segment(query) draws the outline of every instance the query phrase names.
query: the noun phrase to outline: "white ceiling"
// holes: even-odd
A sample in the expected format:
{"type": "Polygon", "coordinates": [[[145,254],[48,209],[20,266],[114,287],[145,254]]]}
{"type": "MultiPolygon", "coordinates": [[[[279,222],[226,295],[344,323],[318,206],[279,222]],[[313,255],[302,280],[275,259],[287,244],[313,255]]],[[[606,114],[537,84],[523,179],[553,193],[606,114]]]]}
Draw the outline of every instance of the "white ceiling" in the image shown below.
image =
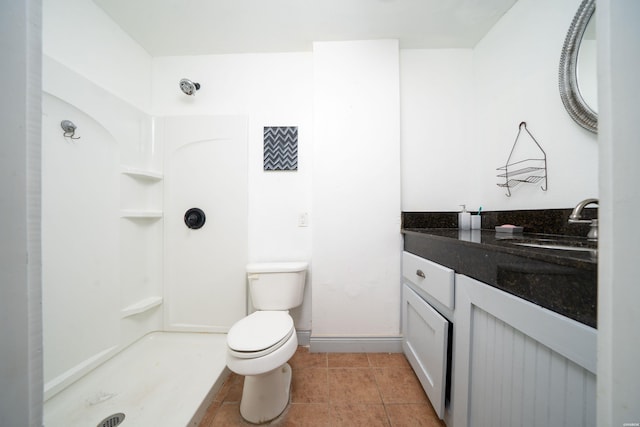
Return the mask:
{"type": "Polygon", "coordinates": [[[383,39],[399,39],[401,48],[450,48],[473,47],[517,0],[94,0],[117,24],[153,56],[188,55],[257,52],[311,51],[313,41],[383,39]]]}

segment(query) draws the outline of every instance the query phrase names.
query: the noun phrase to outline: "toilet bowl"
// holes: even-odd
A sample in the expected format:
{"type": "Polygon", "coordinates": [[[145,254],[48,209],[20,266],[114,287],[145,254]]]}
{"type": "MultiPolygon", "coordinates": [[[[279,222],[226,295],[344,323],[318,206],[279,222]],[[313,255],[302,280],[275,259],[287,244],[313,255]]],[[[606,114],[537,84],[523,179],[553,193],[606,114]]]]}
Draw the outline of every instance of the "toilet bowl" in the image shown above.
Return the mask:
{"type": "Polygon", "coordinates": [[[227,337],[228,350],[227,355],[227,366],[234,372],[240,375],[258,375],[266,373],[275,369],[286,363],[294,354],[297,347],[297,338],[292,319],[287,311],[257,311],[235,323],[230,330],[227,337]]]}
{"type": "Polygon", "coordinates": [[[295,353],[297,346],[297,338],[292,319],[287,312],[275,311],[258,311],[237,322],[228,333],[227,365],[230,370],[245,377],[240,409],[241,414],[245,420],[258,424],[264,423],[278,417],[287,406],[290,394],[291,368],[287,362],[295,353]]]}
{"type": "Polygon", "coordinates": [[[257,424],[265,423],[278,417],[286,408],[289,400],[292,372],[288,361],[296,351],[298,343],[293,320],[287,310],[301,304],[306,274],[307,263],[282,263],[252,264],[247,267],[250,293],[254,307],[258,310],[235,323],[227,334],[227,365],[230,370],[245,377],[242,398],[240,404],[240,413],[245,420],[257,424]]]}

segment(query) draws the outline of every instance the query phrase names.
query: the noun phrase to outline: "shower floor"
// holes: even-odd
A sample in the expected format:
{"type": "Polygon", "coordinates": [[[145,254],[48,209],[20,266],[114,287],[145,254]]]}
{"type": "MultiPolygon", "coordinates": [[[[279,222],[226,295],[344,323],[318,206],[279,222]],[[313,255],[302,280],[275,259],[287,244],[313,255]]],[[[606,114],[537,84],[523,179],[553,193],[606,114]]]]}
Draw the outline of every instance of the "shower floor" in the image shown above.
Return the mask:
{"type": "Polygon", "coordinates": [[[110,415],[123,412],[126,418],[121,426],[149,426],[154,425],[187,426],[205,400],[212,398],[215,390],[226,377],[226,334],[156,332],[147,335],[47,401],[44,406],[44,427],[93,427],[110,415]]]}

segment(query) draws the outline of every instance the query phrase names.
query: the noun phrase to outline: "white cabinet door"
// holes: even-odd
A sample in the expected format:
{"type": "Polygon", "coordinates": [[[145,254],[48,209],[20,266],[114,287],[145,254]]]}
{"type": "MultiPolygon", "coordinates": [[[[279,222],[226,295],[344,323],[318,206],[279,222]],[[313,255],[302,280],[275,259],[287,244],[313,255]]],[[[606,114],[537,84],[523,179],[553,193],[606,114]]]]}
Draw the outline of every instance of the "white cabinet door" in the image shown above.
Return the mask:
{"type": "Polygon", "coordinates": [[[456,274],[455,349],[455,361],[453,393],[453,427],[543,426],[548,427],[595,426],[596,390],[596,330],[592,328],[465,276],[456,274]]]}
{"type": "Polygon", "coordinates": [[[404,283],[403,288],[403,307],[402,311],[403,333],[403,350],[409,362],[413,368],[440,419],[444,417],[447,361],[448,332],[449,322],[404,283]]]}

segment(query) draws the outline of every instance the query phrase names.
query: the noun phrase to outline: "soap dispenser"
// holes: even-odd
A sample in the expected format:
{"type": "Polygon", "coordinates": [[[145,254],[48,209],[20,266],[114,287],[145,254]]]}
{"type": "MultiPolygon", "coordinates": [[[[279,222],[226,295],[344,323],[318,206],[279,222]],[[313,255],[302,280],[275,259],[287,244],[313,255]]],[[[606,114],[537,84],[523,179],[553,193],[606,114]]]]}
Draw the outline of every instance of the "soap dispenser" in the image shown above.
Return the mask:
{"type": "Polygon", "coordinates": [[[459,205],[462,207],[462,211],[458,213],[458,228],[464,230],[469,230],[471,227],[471,217],[470,213],[466,210],[466,205],[462,204],[464,205],[459,205]]]}

